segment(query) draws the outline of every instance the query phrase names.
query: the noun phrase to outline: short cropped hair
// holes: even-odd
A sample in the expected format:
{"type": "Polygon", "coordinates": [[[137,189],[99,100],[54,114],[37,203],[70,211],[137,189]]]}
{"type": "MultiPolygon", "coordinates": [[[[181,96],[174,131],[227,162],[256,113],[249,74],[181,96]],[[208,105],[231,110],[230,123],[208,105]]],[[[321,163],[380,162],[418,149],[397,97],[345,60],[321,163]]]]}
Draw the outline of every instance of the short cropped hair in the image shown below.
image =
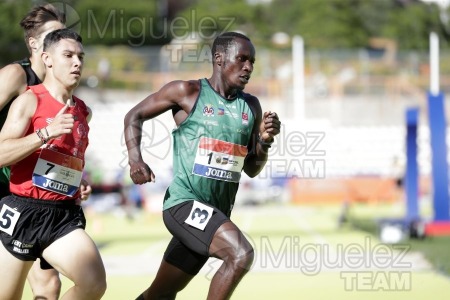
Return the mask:
{"type": "Polygon", "coordinates": [[[62,28],[64,29],[59,29],[51,32],[47,34],[44,40],[43,50],[45,51],[50,47],[58,42],[63,39],[72,39],[79,42],[80,43],[82,43],[82,38],[79,34],[72,30],[68,28],[62,28]]]}
{"type": "Polygon", "coordinates": [[[34,7],[20,22],[20,26],[24,29],[24,37],[27,48],[31,53],[31,50],[28,41],[31,36],[35,38],[40,35],[43,31],[43,27],[47,22],[54,21],[58,21],[64,25],[66,21],[66,17],[64,13],[60,11],[51,4],[47,4],[34,7]]]}
{"type": "Polygon", "coordinates": [[[246,36],[240,33],[236,32],[226,32],[216,37],[213,43],[211,51],[212,52],[213,62],[214,60],[214,54],[217,52],[226,52],[228,48],[234,41],[237,38],[246,39],[244,40],[250,41],[250,39],[246,36]]]}

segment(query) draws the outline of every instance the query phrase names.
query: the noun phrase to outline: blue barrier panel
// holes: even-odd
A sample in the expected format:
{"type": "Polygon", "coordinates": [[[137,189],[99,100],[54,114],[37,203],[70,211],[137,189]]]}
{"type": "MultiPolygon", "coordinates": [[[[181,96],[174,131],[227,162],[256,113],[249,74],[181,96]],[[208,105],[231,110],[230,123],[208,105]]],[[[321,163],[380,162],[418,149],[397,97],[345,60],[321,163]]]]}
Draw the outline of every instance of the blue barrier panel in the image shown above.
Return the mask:
{"type": "Polygon", "coordinates": [[[417,148],[417,129],[419,110],[418,108],[409,108],[406,112],[406,124],[407,128],[406,133],[406,161],[405,184],[404,186],[406,194],[406,217],[408,221],[416,220],[419,219],[418,200],[418,177],[417,148]]]}
{"type": "Polygon", "coordinates": [[[448,177],[447,149],[446,140],[446,125],[444,105],[444,95],[441,93],[434,95],[428,91],[428,115],[430,131],[430,136],[432,159],[432,175],[433,197],[434,221],[446,221],[450,220],[449,204],[448,177]]]}

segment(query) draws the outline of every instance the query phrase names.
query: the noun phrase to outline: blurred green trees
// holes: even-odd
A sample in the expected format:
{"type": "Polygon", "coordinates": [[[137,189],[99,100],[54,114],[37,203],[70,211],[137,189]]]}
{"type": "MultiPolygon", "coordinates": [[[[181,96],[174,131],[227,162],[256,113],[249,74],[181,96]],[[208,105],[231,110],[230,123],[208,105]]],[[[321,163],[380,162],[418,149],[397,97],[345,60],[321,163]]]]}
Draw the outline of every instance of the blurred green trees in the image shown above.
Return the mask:
{"type": "MultiPolygon", "coordinates": [[[[357,48],[370,46],[371,38],[388,38],[395,42],[400,49],[426,50],[428,46],[429,32],[434,31],[441,35],[441,47],[448,48],[449,28],[447,11],[442,11],[436,4],[427,4],[418,0],[276,0],[269,1],[245,0],[186,0],[182,1],[168,0],[135,0],[131,1],[115,0],[105,1],[77,0],[53,1],[67,10],[69,26],[73,27],[82,33],[85,45],[127,45],[133,47],[166,44],[174,38],[183,39],[193,30],[204,39],[212,38],[215,33],[227,30],[240,30],[250,35],[254,41],[272,47],[271,39],[274,33],[282,32],[290,36],[300,34],[305,40],[307,47],[320,49],[357,48]]],[[[22,31],[18,24],[20,20],[31,7],[41,1],[21,0],[0,0],[0,64],[27,55],[22,36],[22,31]]]]}
{"type": "Polygon", "coordinates": [[[27,12],[29,8],[29,1],[23,0],[10,1],[4,0],[0,0],[0,62],[3,63],[21,59],[28,53],[24,43],[23,32],[19,24],[20,21],[27,12]]]}

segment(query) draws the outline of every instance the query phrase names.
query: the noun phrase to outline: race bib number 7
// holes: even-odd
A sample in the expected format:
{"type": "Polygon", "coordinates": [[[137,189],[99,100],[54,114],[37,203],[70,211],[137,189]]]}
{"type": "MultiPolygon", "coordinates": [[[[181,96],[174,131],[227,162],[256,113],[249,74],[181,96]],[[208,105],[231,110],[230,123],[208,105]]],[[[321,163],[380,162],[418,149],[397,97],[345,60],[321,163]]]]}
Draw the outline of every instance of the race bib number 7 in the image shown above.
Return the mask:
{"type": "Polygon", "coordinates": [[[239,182],[241,176],[241,172],[244,165],[244,161],[248,151],[246,146],[244,146],[207,137],[202,137],[199,143],[196,155],[192,173],[196,175],[213,179],[231,182],[239,182]]]}
{"type": "Polygon", "coordinates": [[[10,235],[12,235],[13,232],[17,222],[20,216],[20,212],[16,211],[7,205],[5,203],[0,211],[0,230],[10,235]]]}
{"type": "Polygon", "coordinates": [[[46,190],[47,190],[68,196],[73,196],[78,191],[80,184],[82,175],[83,163],[81,159],[54,151],[47,149],[42,149],[40,156],[33,172],[32,180],[34,185],[46,190]]]}

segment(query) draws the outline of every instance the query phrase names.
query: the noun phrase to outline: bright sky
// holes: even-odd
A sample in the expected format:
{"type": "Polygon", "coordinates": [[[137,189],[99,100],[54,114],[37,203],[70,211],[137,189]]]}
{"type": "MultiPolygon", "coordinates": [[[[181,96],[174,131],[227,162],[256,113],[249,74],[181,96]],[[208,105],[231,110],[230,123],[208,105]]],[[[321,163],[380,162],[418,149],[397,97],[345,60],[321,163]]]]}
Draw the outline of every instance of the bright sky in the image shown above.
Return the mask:
{"type": "Polygon", "coordinates": [[[442,7],[448,7],[450,4],[450,0],[421,0],[424,2],[429,2],[429,3],[433,2],[438,4],[442,7]]]}

